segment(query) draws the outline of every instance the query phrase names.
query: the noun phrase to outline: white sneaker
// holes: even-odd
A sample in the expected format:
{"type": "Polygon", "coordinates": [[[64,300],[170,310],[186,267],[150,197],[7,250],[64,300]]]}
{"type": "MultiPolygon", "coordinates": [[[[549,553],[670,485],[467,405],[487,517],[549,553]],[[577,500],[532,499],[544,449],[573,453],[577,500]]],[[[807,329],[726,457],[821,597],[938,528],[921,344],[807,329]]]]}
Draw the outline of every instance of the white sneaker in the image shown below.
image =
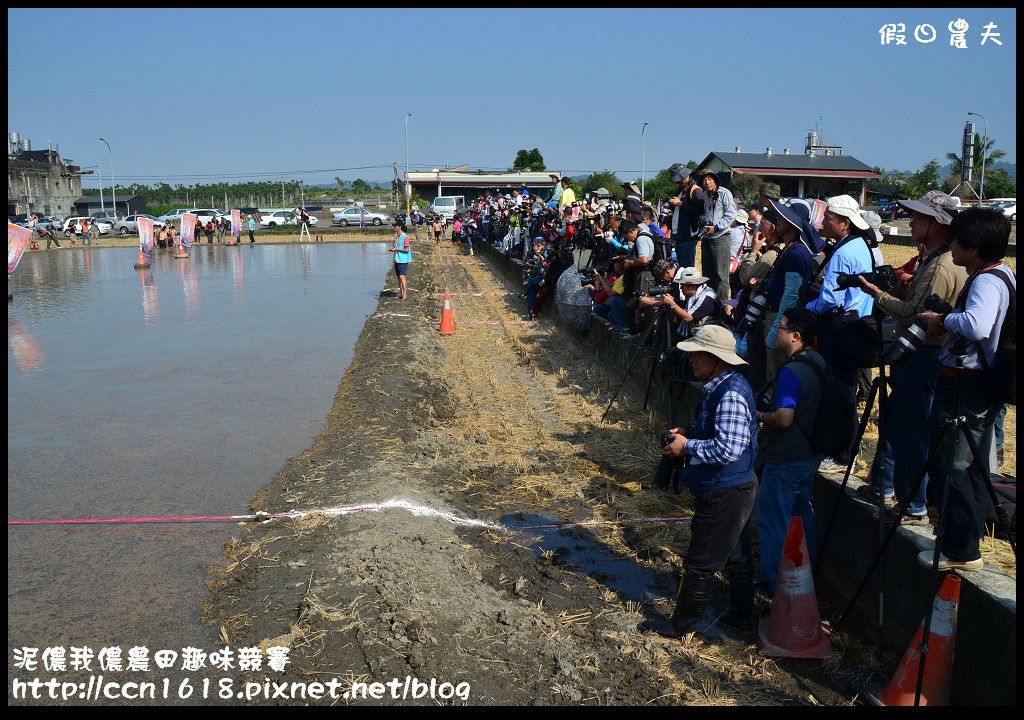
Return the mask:
{"type": "Polygon", "coordinates": [[[845,472],[847,466],[837,463],[832,457],[826,456],[819,465],[818,471],[821,473],[837,474],[845,472]]]}

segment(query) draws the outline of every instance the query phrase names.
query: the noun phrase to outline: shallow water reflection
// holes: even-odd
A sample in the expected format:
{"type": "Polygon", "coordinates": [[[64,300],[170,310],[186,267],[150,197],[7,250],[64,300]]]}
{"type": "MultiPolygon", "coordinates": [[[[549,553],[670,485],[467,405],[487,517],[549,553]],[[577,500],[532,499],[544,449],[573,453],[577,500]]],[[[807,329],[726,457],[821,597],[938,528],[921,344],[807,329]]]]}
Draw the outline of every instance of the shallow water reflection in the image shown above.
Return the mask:
{"type": "MultiPolygon", "coordinates": [[[[361,329],[389,278],[391,254],[378,244],[195,246],[187,261],[157,250],[148,270],[133,270],[137,249],[69,249],[25,254],[9,285],[14,297],[8,304],[8,520],[247,515],[249,499],[319,434],[361,329]]],[[[233,520],[193,523],[8,526],[8,619],[9,675],[13,648],[62,646],[178,648],[218,646],[216,630],[199,624],[200,603],[205,599],[205,563],[223,564],[222,547],[236,529],[233,520]]]]}

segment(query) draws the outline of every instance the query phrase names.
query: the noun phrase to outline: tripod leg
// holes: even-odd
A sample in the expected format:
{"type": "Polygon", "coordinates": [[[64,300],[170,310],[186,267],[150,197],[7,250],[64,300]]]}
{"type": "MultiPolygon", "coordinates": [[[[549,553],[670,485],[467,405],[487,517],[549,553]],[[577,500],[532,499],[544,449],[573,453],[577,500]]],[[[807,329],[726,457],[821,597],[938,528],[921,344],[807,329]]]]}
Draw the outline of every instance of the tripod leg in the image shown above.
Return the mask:
{"type": "Polygon", "coordinates": [[[625,383],[633,367],[643,348],[644,342],[650,329],[648,329],[642,337],[640,342],[633,355],[628,365],[621,381],[614,393],[601,419],[603,423],[614,402],[625,383]]]}
{"type": "MultiPolygon", "coordinates": [[[[838,515],[841,503],[845,496],[845,492],[857,452],[854,452],[854,456],[847,467],[836,499],[833,505],[829,524],[819,545],[818,554],[818,560],[819,566],[838,515]]],[[[859,450],[875,400],[879,393],[881,386],[881,377],[876,377],[872,383],[870,392],[865,404],[865,409],[860,421],[854,448],[859,450]]]]}
{"type": "MultiPolygon", "coordinates": [[[[899,524],[894,524],[889,530],[885,539],[868,568],[865,576],[853,594],[847,608],[840,614],[835,624],[835,630],[839,631],[845,622],[848,615],[867,582],[876,570],[889,544],[899,528],[899,524]]],[[[933,460],[950,430],[952,422],[943,427],[942,431],[932,446],[925,464],[925,471],[933,460]]],[[[819,548],[819,566],[820,564],[821,551],[819,548]]],[[[938,540],[936,546],[936,553],[938,549],[938,540]]]]}

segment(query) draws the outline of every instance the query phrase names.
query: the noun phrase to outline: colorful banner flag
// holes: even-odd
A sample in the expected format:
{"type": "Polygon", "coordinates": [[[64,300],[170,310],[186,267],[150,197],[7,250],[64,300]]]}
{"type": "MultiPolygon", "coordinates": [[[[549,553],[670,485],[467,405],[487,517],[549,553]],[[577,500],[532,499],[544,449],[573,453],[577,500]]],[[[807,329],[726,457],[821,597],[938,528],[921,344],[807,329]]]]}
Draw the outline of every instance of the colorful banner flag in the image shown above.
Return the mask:
{"type": "Polygon", "coordinates": [[[19,263],[25,248],[31,238],[31,230],[25,227],[9,222],[8,229],[8,270],[9,278],[19,263]]]}
{"type": "Polygon", "coordinates": [[[140,242],[140,249],[143,255],[147,258],[152,258],[154,241],[154,225],[153,220],[141,216],[137,216],[137,225],[140,242]]]}
{"type": "Polygon", "coordinates": [[[181,243],[186,249],[190,249],[194,241],[197,222],[198,218],[197,214],[189,213],[183,213],[181,216],[181,243]]]}
{"type": "Polygon", "coordinates": [[[827,207],[827,202],[819,199],[813,200],[810,216],[810,221],[816,230],[820,230],[823,222],[824,213],[827,207]]]}
{"type": "Polygon", "coordinates": [[[241,211],[238,209],[231,209],[231,234],[237,243],[241,233],[241,211]]]}

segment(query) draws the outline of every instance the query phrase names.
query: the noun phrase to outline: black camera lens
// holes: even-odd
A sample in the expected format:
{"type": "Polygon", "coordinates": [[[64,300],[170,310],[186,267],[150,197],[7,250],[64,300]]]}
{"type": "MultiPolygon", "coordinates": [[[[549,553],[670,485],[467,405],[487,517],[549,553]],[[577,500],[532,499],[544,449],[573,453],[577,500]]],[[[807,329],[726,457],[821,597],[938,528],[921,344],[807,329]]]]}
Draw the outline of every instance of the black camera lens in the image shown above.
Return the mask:
{"type": "Polygon", "coordinates": [[[900,364],[910,357],[920,346],[924,342],[927,331],[927,324],[923,319],[918,319],[895,339],[885,352],[883,358],[894,364],[900,364]]]}
{"type": "Polygon", "coordinates": [[[768,303],[766,294],[760,293],[750,300],[746,313],[737,326],[737,331],[741,334],[746,333],[750,328],[758,323],[763,315],[768,303]]]}

